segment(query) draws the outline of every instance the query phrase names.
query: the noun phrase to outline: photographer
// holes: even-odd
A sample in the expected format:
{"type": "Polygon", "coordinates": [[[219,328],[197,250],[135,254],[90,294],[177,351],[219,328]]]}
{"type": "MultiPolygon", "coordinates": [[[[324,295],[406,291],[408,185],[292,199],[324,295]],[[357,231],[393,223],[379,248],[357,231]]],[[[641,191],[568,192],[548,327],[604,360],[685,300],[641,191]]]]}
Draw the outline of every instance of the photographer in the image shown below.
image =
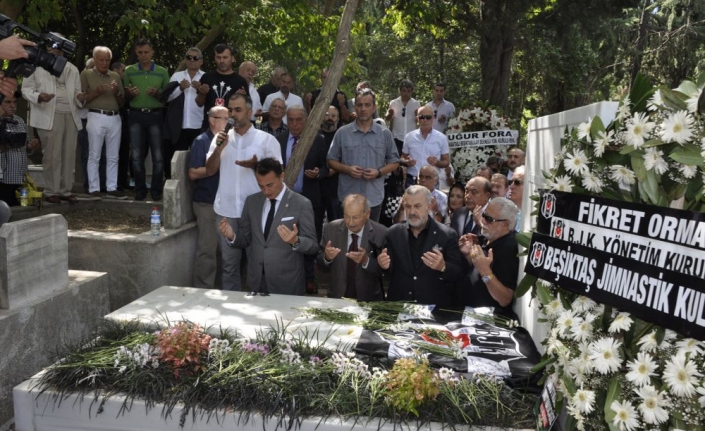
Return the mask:
{"type": "Polygon", "coordinates": [[[39,139],[29,139],[26,123],[19,116],[15,115],[19,94],[15,93],[5,97],[0,107],[0,163],[2,171],[2,178],[0,182],[0,199],[10,206],[20,205],[14,192],[23,184],[27,170],[27,152],[39,147],[39,139]]]}
{"type": "MultiPolygon", "coordinates": [[[[28,40],[22,39],[15,35],[13,35],[0,41],[0,59],[7,60],[12,60],[22,58],[28,58],[29,55],[24,46],[37,46],[34,42],[28,40]]],[[[0,93],[6,97],[10,97],[17,89],[17,80],[13,78],[5,78],[3,73],[0,71],[0,93]]]]}

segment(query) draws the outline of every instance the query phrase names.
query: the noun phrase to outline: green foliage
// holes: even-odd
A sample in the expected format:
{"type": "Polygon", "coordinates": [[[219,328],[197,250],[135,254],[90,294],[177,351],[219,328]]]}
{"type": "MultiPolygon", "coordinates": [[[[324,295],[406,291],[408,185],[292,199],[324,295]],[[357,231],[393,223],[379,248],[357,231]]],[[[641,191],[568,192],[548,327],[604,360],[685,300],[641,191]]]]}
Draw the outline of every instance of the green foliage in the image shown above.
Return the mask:
{"type": "Polygon", "coordinates": [[[417,416],[419,415],[418,409],[422,404],[428,400],[433,400],[439,395],[439,383],[426,358],[417,360],[410,358],[403,358],[397,360],[388,375],[387,386],[387,400],[394,408],[402,412],[410,412],[417,416]]]}

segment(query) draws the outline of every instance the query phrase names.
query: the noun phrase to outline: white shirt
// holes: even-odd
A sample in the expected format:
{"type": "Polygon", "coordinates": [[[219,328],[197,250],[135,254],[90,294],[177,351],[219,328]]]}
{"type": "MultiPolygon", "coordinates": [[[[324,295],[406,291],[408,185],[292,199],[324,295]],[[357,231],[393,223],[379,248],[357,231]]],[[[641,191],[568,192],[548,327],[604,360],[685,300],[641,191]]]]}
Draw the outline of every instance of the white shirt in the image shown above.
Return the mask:
{"type": "MultiPolygon", "coordinates": [[[[247,160],[256,155],[258,160],[268,157],[274,158],[282,162],[280,145],[272,135],[256,129],[254,126],[250,126],[244,135],[239,135],[233,128],[228,132],[229,142],[221,154],[220,167],[220,180],[214,203],[214,212],[222,217],[237,218],[241,217],[245,200],[248,196],[260,191],[253,169],[240,166],[235,164],[235,160],[247,160]]],[[[206,160],[215,151],[217,134],[210,145],[206,160]]]]}
{"type": "Polygon", "coordinates": [[[448,202],[448,198],[446,194],[438,189],[434,189],[431,193],[432,197],[436,199],[437,203],[437,208],[439,213],[444,216],[447,214],[448,202]]]}
{"type": "Polygon", "coordinates": [[[252,110],[253,114],[251,118],[252,121],[256,121],[255,113],[262,108],[262,105],[259,94],[256,89],[255,85],[253,83],[249,83],[249,91],[250,97],[252,101],[252,110]]]}
{"type": "MultiPolygon", "coordinates": [[[[273,93],[267,96],[264,103],[262,107],[262,112],[265,113],[269,112],[269,108],[271,104],[274,99],[279,98],[284,100],[286,104],[286,108],[290,107],[295,105],[304,106],[303,101],[300,97],[292,93],[289,93],[288,97],[285,97],[281,91],[277,91],[276,93],[273,93]]],[[[282,120],[284,124],[287,124],[287,117],[285,114],[282,120]]]]}
{"type": "MultiPolygon", "coordinates": [[[[442,154],[449,154],[449,148],[446,135],[434,129],[431,130],[426,138],[423,137],[420,128],[406,134],[402,150],[402,154],[408,154],[410,158],[417,161],[416,165],[407,167],[407,174],[414,176],[418,176],[420,168],[428,164],[427,157],[434,156],[440,161],[442,154]]],[[[439,178],[442,168],[436,168],[439,173],[439,178]]]]}
{"type": "MultiPolygon", "coordinates": [[[[263,206],[262,216],[261,223],[263,234],[266,223],[267,217],[269,213],[272,204],[270,200],[265,197],[265,202],[263,206]]],[[[283,199],[283,195],[287,189],[286,185],[284,184],[282,189],[275,199],[276,199],[275,206],[275,214],[278,209],[283,199]]],[[[271,225],[269,235],[272,235],[272,231],[275,227],[271,225]]]]}
{"type": "Polygon", "coordinates": [[[399,97],[390,102],[389,108],[394,110],[394,114],[392,120],[392,125],[391,130],[395,139],[402,141],[404,140],[407,134],[416,128],[416,119],[415,115],[420,107],[420,102],[412,98],[404,105],[400,97],[399,97]]]}
{"type": "Polygon", "coordinates": [[[433,128],[443,133],[447,126],[449,119],[455,117],[455,109],[454,104],[444,99],[439,105],[435,105],[435,101],[428,102],[426,105],[434,110],[435,119],[434,119],[433,128]],[[445,115],[446,119],[444,123],[439,123],[438,118],[445,115]]]}
{"type": "MultiPolygon", "coordinates": [[[[183,92],[185,96],[182,126],[183,129],[201,129],[203,122],[204,109],[196,104],[197,90],[189,85],[183,92]]],[[[185,79],[191,83],[194,81],[199,81],[204,74],[201,69],[197,72],[193,79],[189,76],[188,70],[175,72],[170,79],[171,82],[180,82],[185,79]]],[[[170,102],[178,97],[183,93],[180,87],[176,87],[167,100],[170,102]]]]}

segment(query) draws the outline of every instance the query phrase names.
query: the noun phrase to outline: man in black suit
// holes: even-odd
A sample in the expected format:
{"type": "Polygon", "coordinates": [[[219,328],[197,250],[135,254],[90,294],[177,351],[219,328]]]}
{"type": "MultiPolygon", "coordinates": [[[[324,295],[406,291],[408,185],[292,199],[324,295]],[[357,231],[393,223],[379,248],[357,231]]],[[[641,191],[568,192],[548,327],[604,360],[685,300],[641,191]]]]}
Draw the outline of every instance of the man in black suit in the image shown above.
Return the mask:
{"type": "Polygon", "coordinates": [[[458,236],[455,231],[429,217],[429,210],[432,198],[430,191],[425,186],[413,185],[406,190],[403,200],[407,221],[392,226],[388,231],[386,237],[386,248],[382,250],[377,259],[378,265],[391,276],[388,292],[388,300],[416,301],[423,304],[432,304],[443,307],[452,306],[454,298],[453,293],[454,282],[463,278],[467,267],[463,265],[458,243],[458,236]]]}
{"type": "MultiPolygon", "coordinates": [[[[321,182],[328,176],[328,167],[326,162],[327,148],[322,134],[317,134],[311,147],[304,161],[303,169],[300,171],[292,190],[303,195],[310,200],[314,211],[314,219],[317,241],[321,239],[323,220],[325,210],[321,198],[321,182]]],[[[287,113],[289,133],[276,137],[280,144],[282,157],[285,169],[304,130],[307,118],[305,108],[299,105],[293,105],[287,108],[287,113]]],[[[314,279],[315,273],[315,256],[307,256],[305,264],[307,293],[316,293],[317,289],[314,279]]]]}
{"type": "Polygon", "coordinates": [[[330,221],[324,226],[317,261],[319,270],[326,272],[331,272],[331,287],[328,292],[328,297],[337,298],[355,298],[359,301],[379,301],[384,299],[384,292],[382,286],[382,273],[378,265],[374,264],[374,260],[383,247],[387,230],[385,226],[370,220],[370,205],[368,200],[360,194],[350,194],[344,199],[343,206],[344,215],[342,219],[330,221]]]}
{"type": "Polygon", "coordinates": [[[477,176],[472,178],[466,183],[465,192],[465,207],[459,209],[453,212],[450,225],[456,232],[460,236],[470,233],[480,236],[481,232],[480,226],[481,222],[481,214],[486,208],[491,197],[492,187],[491,182],[486,178],[477,176]]]}

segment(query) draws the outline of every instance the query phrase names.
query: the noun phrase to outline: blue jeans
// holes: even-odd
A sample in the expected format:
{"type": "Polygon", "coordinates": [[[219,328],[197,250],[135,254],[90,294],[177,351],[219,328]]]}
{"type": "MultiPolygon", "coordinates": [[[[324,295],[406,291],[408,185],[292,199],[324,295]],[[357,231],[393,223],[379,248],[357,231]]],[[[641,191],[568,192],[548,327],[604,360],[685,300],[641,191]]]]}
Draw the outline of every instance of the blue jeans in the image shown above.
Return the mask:
{"type": "Polygon", "coordinates": [[[153,165],[151,184],[151,194],[153,198],[161,198],[163,191],[164,166],[162,150],[162,130],[163,120],[161,111],[145,113],[135,110],[129,110],[130,143],[132,172],[135,183],[135,193],[140,194],[146,194],[145,168],[144,163],[148,149],[151,153],[153,165]]]}

